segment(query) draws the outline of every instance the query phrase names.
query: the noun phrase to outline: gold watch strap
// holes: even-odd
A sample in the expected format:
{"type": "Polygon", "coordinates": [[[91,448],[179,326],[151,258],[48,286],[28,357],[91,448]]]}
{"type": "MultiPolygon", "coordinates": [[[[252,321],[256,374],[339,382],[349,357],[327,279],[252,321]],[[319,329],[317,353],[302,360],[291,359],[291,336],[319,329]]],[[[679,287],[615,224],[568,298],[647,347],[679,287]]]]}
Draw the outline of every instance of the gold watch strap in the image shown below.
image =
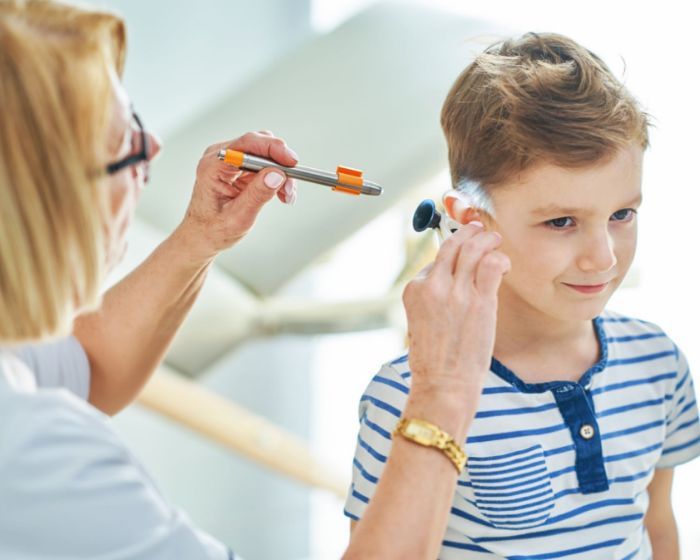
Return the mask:
{"type": "Polygon", "coordinates": [[[463,470],[467,460],[466,455],[462,449],[449,434],[442,430],[437,426],[424,420],[416,419],[410,419],[404,417],[399,420],[393,433],[393,435],[399,434],[409,440],[427,447],[434,447],[442,451],[451,461],[459,473],[463,470]]]}

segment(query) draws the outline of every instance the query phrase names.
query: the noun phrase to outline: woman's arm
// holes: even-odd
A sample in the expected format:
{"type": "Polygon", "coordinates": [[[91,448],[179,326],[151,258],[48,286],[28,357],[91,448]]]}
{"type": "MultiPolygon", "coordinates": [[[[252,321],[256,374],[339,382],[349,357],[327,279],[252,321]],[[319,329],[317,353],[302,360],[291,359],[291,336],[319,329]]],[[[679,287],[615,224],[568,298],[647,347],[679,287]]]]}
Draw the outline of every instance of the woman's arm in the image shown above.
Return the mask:
{"type": "MultiPolygon", "coordinates": [[[[409,360],[412,377],[411,388],[403,416],[429,421],[448,433],[458,442],[463,442],[475,414],[494,346],[498,289],[502,276],[509,268],[508,258],[496,251],[500,241],[498,234],[484,232],[482,225],[473,224],[464,227],[443,244],[432,267],[409,284],[404,293],[409,332],[409,360]]],[[[458,475],[453,463],[438,449],[419,445],[395,435],[387,462],[374,494],[361,520],[354,526],[344,559],[382,559],[389,558],[416,559],[437,558],[443,537],[458,475]]]]}
{"type": "Polygon", "coordinates": [[[656,470],[654,476],[647,489],[649,497],[649,506],[644,521],[646,529],[650,538],[654,560],[679,560],[680,556],[678,532],[676,522],[673,513],[671,495],[673,475],[674,472],[672,468],[656,470]]]}
{"type": "Polygon", "coordinates": [[[211,263],[217,254],[238,242],[252,227],[261,208],[277,194],[283,201],[289,201],[287,190],[294,190],[293,182],[278,174],[279,183],[272,187],[266,184],[274,170],[240,173],[237,169],[219,161],[216,156],[219,149],[230,148],[268,157],[288,166],[296,165],[296,157],[281,140],[264,133],[249,133],[233,141],[210,146],[199,161],[192,198],[185,217],[180,225],[143,263],[106,293],[100,309],[79,318],[75,321],[74,333],[86,352],[91,366],[89,402],[109,414],[115,414],[133,400],[161,361],[169,345],[200,291],[211,263]]]}

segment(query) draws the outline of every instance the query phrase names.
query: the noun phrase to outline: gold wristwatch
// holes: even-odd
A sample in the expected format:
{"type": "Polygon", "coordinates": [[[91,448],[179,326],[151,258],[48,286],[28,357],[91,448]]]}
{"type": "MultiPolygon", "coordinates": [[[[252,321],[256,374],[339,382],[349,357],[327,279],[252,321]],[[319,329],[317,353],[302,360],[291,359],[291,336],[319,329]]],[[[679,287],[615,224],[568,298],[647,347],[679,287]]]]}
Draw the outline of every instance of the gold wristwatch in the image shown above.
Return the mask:
{"type": "Polygon", "coordinates": [[[459,474],[463,470],[467,460],[466,455],[462,449],[451,436],[435,425],[423,420],[417,419],[401,418],[397,424],[395,429],[393,435],[399,434],[411,441],[427,447],[434,447],[442,451],[452,461],[459,474]]]}

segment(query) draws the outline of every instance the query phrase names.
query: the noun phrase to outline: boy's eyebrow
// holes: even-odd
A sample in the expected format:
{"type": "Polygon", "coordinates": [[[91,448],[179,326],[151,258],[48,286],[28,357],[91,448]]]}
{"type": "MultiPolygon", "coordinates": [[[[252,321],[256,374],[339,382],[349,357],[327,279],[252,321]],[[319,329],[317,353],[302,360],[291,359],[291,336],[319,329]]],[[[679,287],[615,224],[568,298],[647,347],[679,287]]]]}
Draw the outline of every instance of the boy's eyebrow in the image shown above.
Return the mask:
{"type": "MultiPolygon", "coordinates": [[[[560,216],[579,215],[590,215],[592,212],[588,209],[569,207],[564,207],[554,204],[550,204],[550,205],[532,210],[530,214],[537,216],[545,216],[543,217],[554,215],[560,216]]],[[[642,195],[640,194],[629,202],[620,206],[620,209],[639,206],[642,201],[642,195]]]]}

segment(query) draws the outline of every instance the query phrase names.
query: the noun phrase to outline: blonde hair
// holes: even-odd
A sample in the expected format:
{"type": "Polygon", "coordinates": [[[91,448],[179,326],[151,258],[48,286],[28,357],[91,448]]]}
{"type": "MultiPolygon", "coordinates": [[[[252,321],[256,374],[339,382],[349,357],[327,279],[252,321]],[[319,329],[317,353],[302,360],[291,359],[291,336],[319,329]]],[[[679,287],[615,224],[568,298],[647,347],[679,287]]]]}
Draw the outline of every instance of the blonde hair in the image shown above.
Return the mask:
{"type": "Polygon", "coordinates": [[[113,99],[109,70],[110,66],[121,74],[125,50],[125,29],[122,20],[113,15],[46,0],[0,0],[0,103],[3,113],[0,125],[0,340],[5,344],[68,334],[76,311],[97,305],[104,272],[104,236],[109,196],[100,171],[106,164],[107,131],[113,99]]]}
{"type": "Polygon", "coordinates": [[[648,117],[631,94],[616,78],[600,58],[574,41],[561,35],[528,33],[519,38],[498,43],[485,50],[462,72],[449,92],[442,108],[441,123],[448,144],[450,169],[454,187],[488,202],[488,191],[538,163],[547,163],[572,168],[593,164],[613,155],[618,150],[635,143],[645,149],[648,145],[648,117]]]}

